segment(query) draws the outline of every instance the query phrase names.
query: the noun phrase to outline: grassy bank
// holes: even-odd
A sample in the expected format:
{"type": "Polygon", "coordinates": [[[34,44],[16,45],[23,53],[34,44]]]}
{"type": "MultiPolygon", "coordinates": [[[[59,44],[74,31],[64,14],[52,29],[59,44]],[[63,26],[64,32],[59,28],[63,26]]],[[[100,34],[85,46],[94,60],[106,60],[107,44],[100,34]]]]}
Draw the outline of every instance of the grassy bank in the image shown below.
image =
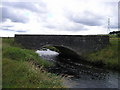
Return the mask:
{"type": "Polygon", "coordinates": [[[47,49],[49,49],[56,52],[60,52],[56,47],[52,46],[45,46],[42,48],[47,49]]]}
{"type": "Polygon", "coordinates": [[[110,37],[110,45],[109,45],[103,49],[99,51],[91,53],[89,53],[83,56],[89,61],[89,62],[95,65],[99,65],[105,68],[106,68],[114,70],[119,70],[120,68],[120,64],[118,60],[120,60],[118,58],[120,51],[119,45],[120,43],[120,38],[115,37],[115,35],[111,36],[110,37]]]}
{"type": "Polygon", "coordinates": [[[35,52],[31,50],[25,49],[21,46],[17,44],[14,42],[14,38],[2,38],[2,51],[3,55],[2,60],[3,70],[2,74],[3,73],[2,79],[3,77],[3,88],[62,88],[63,86],[61,85],[62,79],[61,77],[54,74],[48,73],[44,68],[52,65],[52,63],[42,60],[35,52]]]}

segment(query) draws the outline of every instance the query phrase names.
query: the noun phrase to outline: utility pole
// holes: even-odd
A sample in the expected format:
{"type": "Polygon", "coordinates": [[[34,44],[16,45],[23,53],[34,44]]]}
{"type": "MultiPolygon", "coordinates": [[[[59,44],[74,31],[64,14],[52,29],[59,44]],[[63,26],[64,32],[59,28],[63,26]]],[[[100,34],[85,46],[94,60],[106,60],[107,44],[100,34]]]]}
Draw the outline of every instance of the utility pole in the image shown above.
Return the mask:
{"type": "Polygon", "coordinates": [[[120,31],[120,0],[118,3],[118,31],[120,31]]]}
{"type": "Polygon", "coordinates": [[[108,18],[108,28],[107,32],[109,35],[110,29],[110,18],[108,18]]]}

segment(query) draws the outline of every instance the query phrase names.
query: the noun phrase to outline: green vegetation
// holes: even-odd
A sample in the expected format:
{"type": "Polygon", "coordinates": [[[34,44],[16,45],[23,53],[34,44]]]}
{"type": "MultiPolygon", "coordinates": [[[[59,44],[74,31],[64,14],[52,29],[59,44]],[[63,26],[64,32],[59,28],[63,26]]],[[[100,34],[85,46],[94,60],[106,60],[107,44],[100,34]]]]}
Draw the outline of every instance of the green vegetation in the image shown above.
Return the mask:
{"type": "MultiPolygon", "coordinates": [[[[62,81],[63,78],[55,74],[50,73],[45,70],[45,68],[52,66],[54,64],[40,58],[35,52],[36,51],[26,49],[22,46],[17,44],[14,42],[14,38],[3,38],[2,42],[0,45],[0,47],[2,43],[2,52],[4,54],[1,56],[0,57],[2,57],[2,75],[2,80],[3,88],[63,88],[62,83],[61,85],[62,81]]],[[[115,70],[119,70],[120,68],[120,63],[118,63],[119,61],[118,56],[120,52],[120,49],[118,44],[120,43],[120,38],[117,37],[113,35],[110,35],[110,45],[99,51],[91,53],[89,53],[83,56],[88,60],[88,62],[98,65],[99,63],[100,65],[102,64],[104,68],[112,69],[115,70]]],[[[46,48],[56,51],[56,48],[50,46],[46,48]]],[[[0,65],[1,67],[1,63],[0,65]]]]}
{"type": "Polygon", "coordinates": [[[14,38],[3,38],[3,45],[2,50],[3,55],[2,59],[3,65],[3,88],[62,88],[63,86],[61,85],[62,79],[62,77],[58,76],[56,74],[48,73],[46,70],[45,72],[45,67],[48,67],[54,64],[51,63],[41,59],[35,52],[31,50],[25,49],[20,45],[19,45],[14,42],[14,38]]]}
{"type": "Polygon", "coordinates": [[[53,51],[59,52],[59,51],[56,47],[52,46],[46,46],[42,47],[45,48],[49,49],[53,51]]]}
{"type": "Polygon", "coordinates": [[[89,62],[97,65],[101,64],[104,68],[112,69],[115,70],[119,70],[120,68],[120,63],[118,63],[119,61],[118,62],[119,58],[118,60],[118,55],[120,52],[120,48],[117,48],[120,46],[118,45],[120,42],[120,38],[118,38],[114,35],[110,35],[110,45],[109,45],[103,49],[99,51],[91,53],[89,53],[83,56],[89,61],[89,62]]]}

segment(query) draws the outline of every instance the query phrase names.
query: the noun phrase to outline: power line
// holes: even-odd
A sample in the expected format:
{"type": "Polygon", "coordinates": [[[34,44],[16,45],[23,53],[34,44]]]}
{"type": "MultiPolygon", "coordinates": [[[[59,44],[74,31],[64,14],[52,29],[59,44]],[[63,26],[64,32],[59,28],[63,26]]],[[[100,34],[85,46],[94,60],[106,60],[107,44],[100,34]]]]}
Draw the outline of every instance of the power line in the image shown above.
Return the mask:
{"type": "Polygon", "coordinates": [[[110,31],[110,18],[108,18],[108,28],[107,33],[111,32],[110,31]]]}

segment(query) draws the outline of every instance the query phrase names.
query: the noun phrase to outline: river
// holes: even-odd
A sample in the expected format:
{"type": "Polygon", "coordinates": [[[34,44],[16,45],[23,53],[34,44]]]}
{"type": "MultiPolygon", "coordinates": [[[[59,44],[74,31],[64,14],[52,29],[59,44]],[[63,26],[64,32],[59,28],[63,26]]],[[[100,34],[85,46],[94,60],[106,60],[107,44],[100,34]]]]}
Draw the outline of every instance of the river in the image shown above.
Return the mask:
{"type": "Polygon", "coordinates": [[[105,70],[98,68],[88,65],[80,63],[74,62],[70,59],[72,58],[63,58],[58,55],[60,54],[54,51],[52,51],[48,49],[46,50],[37,50],[36,53],[37,53],[45,60],[47,60],[54,63],[55,65],[55,66],[48,69],[50,72],[58,74],[65,76],[67,76],[64,80],[63,85],[69,88],[116,88],[120,87],[118,85],[119,78],[118,75],[119,73],[114,71],[106,70],[105,70]]]}

